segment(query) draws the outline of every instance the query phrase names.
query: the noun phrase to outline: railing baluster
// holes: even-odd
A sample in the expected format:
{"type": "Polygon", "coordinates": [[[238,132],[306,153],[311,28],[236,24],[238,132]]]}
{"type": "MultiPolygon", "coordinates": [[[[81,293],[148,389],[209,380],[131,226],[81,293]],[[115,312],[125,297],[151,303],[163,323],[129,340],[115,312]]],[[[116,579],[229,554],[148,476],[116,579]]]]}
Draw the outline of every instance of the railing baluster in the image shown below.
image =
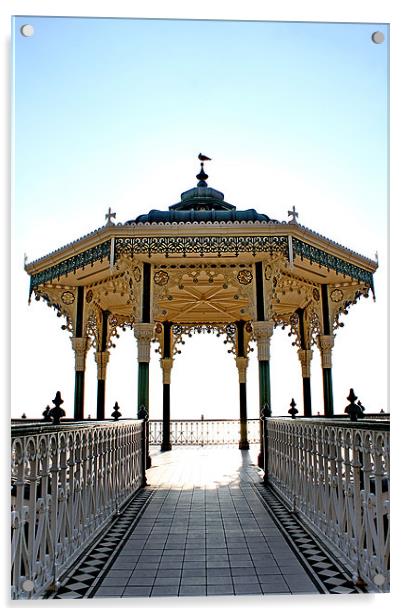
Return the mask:
{"type": "Polygon", "coordinates": [[[269,458],[268,481],[329,546],[339,550],[353,572],[355,583],[362,585],[369,583],[379,590],[389,590],[389,484],[390,480],[388,435],[389,423],[358,420],[357,426],[349,426],[349,420],[317,420],[296,418],[295,423],[288,419],[267,418],[267,427],[269,458]]]}
{"type": "Polygon", "coordinates": [[[62,424],[56,427],[42,424],[19,425],[12,428],[12,517],[11,521],[12,539],[12,597],[16,599],[37,598],[48,588],[57,587],[59,579],[94,537],[112,517],[113,513],[142,483],[141,442],[141,421],[121,421],[113,424],[109,422],[62,424]]]}

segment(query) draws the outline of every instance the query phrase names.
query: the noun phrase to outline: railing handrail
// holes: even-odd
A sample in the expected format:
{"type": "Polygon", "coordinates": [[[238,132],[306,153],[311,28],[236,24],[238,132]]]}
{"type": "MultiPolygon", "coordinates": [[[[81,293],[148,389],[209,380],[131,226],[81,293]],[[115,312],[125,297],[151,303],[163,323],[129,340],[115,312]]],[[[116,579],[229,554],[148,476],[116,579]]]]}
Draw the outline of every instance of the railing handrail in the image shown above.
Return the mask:
{"type": "Polygon", "coordinates": [[[272,416],[267,418],[267,421],[278,421],[291,423],[295,422],[303,424],[315,424],[327,426],[338,427],[338,426],[356,429],[364,429],[390,431],[390,419],[384,419],[378,418],[378,420],[374,420],[370,417],[366,419],[359,419],[356,421],[352,422],[347,415],[343,416],[327,417],[296,417],[294,420],[289,417],[272,416]]]}
{"type": "Polygon", "coordinates": [[[82,430],[105,427],[109,426],[114,428],[120,426],[126,425],[141,424],[143,420],[133,419],[126,419],[117,421],[113,420],[91,420],[83,421],[71,420],[73,421],[66,420],[62,423],[55,425],[50,422],[45,422],[40,420],[36,422],[21,424],[12,424],[11,429],[11,436],[12,438],[31,434],[63,432],[63,431],[76,430],[82,430]]]}
{"type": "MultiPolygon", "coordinates": [[[[180,419],[171,419],[170,422],[205,422],[227,422],[240,423],[240,419],[234,418],[215,418],[217,419],[204,418],[203,420],[200,418],[193,419],[189,418],[187,419],[180,419]]],[[[248,418],[247,421],[258,421],[261,419],[258,417],[256,418],[248,418]]],[[[162,422],[162,419],[149,419],[150,422],[162,422]]]]}

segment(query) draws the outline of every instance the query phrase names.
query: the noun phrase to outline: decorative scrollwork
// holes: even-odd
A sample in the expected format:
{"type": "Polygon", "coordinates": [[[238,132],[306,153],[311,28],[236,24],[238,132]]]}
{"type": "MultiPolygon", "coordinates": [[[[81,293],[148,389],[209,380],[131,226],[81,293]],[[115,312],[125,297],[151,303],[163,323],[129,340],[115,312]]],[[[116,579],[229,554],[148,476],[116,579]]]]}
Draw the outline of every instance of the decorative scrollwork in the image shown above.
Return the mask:
{"type": "Polygon", "coordinates": [[[40,301],[41,299],[47,303],[47,305],[55,310],[58,318],[64,316],[66,320],[66,324],[62,325],[61,329],[65,331],[72,332],[73,327],[75,295],[76,291],[75,288],[61,285],[40,285],[35,291],[35,300],[40,301]]]}
{"type": "Polygon", "coordinates": [[[330,310],[332,326],[332,331],[335,333],[340,328],[344,327],[344,323],[339,320],[343,315],[347,315],[350,307],[355,304],[362,297],[368,297],[369,293],[369,288],[367,285],[353,284],[342,285],[341,287],[337,286],[333,287],[329,295],[332,302],[330,305],[330,310]]]}
{"type": "Polygon", "coordinates": [[[236,337],[237,327],[235,323],[223,324],[212,324],[201,324],[197,325],[191,324],[173,324],[171,329],[173,334],[173,355],[182,353],[178,346],[185,344],[184,336],[191,338],[193,334],[200,334],[205,333],[210,334],[214,334],[218,337],[225,335],[224,345],[230,344],[231,348],[227,352],[236,355],[236,337]]]}

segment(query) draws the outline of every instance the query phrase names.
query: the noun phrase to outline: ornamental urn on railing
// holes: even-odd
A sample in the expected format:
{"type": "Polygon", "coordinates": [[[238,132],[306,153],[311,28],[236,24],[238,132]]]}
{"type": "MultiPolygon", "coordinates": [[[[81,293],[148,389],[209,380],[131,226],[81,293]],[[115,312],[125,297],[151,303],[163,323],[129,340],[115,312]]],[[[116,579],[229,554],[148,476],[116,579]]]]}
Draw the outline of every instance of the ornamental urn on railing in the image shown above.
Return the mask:
{"type": "Polygon", "coordinates": [[[120,407],[119,406],[117,401],[116,400],[114,407],[114,412],[110,415],[113,417],[114,421],[118,421],[119,419],[122,415],[119,410],[120,407]]]}
{"type": "Polygon", "coordinates": [[[49,405],[48,404],[42,414],[43,416],[43,421],[47,421],[51,422],[52,421],[52,417],[50,415],[50,410],[51,410],[49,405]]]}
{"type": "Polygon", "coordinates": [[[290,404],[290,409],[288,410],[288,414],[290,414],[293,420],[295,417],[299,412],[297,408],[296,407],[296,403],[293,397],[290,404]]]}
{"type": "Polygon", "coordinates": [[[345,407],[344,412],[350,416],[350,421],[356,421],[359,419],[365,417],[363,412],[364,408],[360,403],[356,403],[357,398],[352,387],[347,398],[347,400],[351,403],[345,407]]]}
{"type": "Polygon", "coordinates": [[[138,413],[138,419],[144,420],[148,420],[148,412],[147,408],[143,405],[142,404],[139,408],[138,413]]]}
{"type": "Polygon", "coordinates": [[[57,391],[54,400],[52,401],[55,406],[49,410],[49,415],[52,419],[53,425],[59,425],[62,417],[66,415],[65,411],[61,408],[61,404],[64,402],[61,396],[60,391],[57,391]]]}
{"type": "Polygon", "coordinates": [[[260,417],[263,421],[265,418],[271,417],[271,410],[269,404],[266,402],[261,409],[260,416],[260,417]]]}

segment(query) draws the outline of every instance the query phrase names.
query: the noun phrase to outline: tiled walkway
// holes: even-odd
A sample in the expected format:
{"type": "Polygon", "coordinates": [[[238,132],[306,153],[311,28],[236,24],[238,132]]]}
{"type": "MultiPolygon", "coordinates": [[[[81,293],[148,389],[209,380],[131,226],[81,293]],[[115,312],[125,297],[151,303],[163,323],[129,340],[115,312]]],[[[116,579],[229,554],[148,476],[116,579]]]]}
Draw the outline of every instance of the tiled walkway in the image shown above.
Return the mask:
{"type": "Polygon", "coordinates": [[[210,447],[179,447],[168,453],[152,452],[152,467],[148,472],[148,482],[154,490],[139,521],[110,565],[109,570],[100,577],[89,597],[136,597],[316,593],[321,592],[301,564],[260,499],[256,485],[261,483],[260,472],[256,465],[257,451],[241,452],[236,448],[210,447]]]}

